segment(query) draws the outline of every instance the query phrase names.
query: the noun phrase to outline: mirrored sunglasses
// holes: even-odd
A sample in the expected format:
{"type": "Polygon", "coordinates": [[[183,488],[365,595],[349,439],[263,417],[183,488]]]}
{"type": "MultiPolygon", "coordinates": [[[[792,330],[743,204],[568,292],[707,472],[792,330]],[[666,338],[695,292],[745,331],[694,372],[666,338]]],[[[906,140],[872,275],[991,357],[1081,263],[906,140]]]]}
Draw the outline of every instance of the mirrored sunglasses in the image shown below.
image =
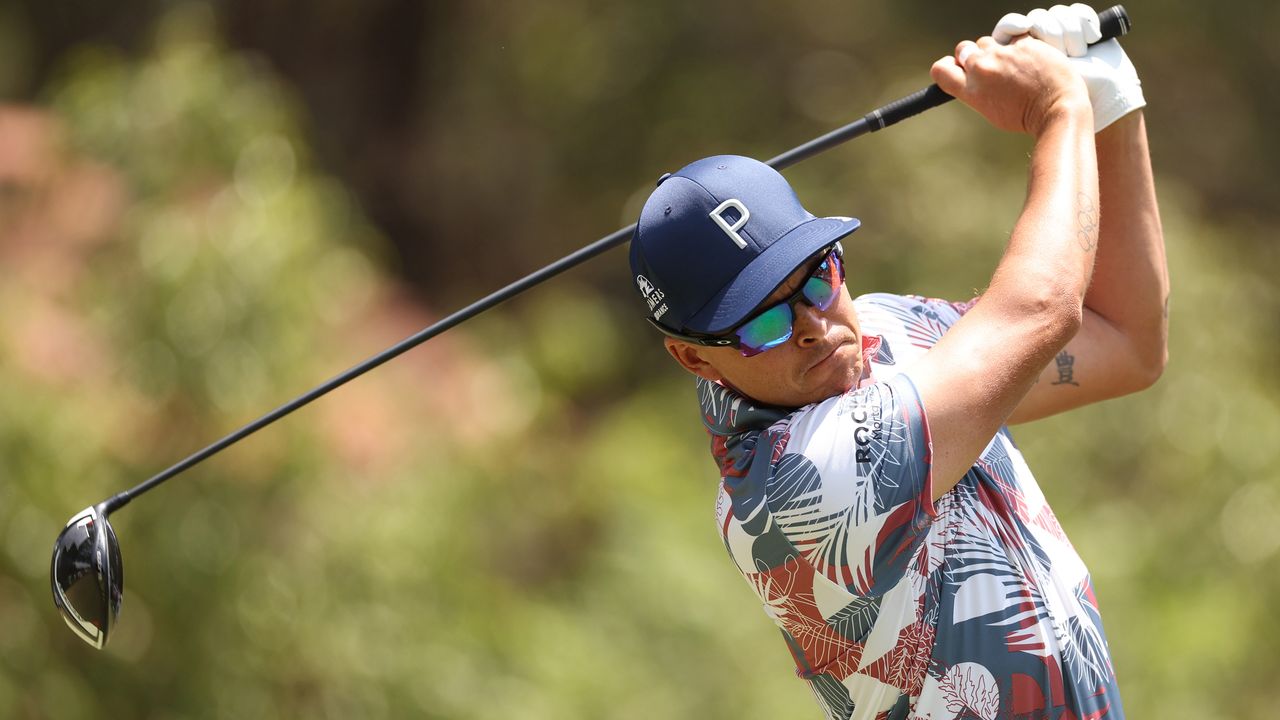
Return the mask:
{"type": "Polygon", "coordinates": [[[797,302],[803,301],[821,311],[826,311],[835,302],[844,279],[843,266],[838,252],[832,248],[814,271],[796,291],[788,297],[750,317],[731,331],[737,338],[736,345],[744,357],[752,357],[784,343],[793,336],[795,314],[794,307],[797,302]]]}

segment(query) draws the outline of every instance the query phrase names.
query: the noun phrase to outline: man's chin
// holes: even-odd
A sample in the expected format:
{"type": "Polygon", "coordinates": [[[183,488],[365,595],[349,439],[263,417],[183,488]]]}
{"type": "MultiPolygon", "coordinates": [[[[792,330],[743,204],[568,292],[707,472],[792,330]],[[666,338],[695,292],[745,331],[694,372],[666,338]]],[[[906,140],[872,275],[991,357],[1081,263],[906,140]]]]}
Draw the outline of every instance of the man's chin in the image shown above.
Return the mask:
{"type": "Polygon", "coordinates": [[[813,393],[814,399],[810,402],[817,402],[844,394],[856,388],[861,377],[863,364],[856,347],[846,346],[837,350],[833,357],[823,363],[830,363],[831,367],[822,379],[820,388],[813,393]],[[852,357],[844,357],[846,350],[852,352],[852,357]]]}
{"type": "Polygon", "coordinates": [[[842,395],[851,391],[857,387],[857,381],[856,376],[852,378],[846,378],[837,383],[833,387],[833,392],[831,392],[830,396],[842,395]]]}

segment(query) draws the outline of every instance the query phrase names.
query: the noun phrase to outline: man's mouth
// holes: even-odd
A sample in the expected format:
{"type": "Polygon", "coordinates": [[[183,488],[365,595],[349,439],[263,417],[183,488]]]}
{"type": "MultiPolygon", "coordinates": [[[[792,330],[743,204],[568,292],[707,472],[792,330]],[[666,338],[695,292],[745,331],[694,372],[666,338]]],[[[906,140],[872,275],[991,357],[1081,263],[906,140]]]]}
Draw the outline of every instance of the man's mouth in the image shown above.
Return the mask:
{"type": "Polygon", "coordinates": [[[841,342],[833,346],[819,357],[819,359],[810,366],[806,372],[810,372],[822,366],[834,358],[837,352],[842,348],[849,344],[849,342],[841,342]]]}

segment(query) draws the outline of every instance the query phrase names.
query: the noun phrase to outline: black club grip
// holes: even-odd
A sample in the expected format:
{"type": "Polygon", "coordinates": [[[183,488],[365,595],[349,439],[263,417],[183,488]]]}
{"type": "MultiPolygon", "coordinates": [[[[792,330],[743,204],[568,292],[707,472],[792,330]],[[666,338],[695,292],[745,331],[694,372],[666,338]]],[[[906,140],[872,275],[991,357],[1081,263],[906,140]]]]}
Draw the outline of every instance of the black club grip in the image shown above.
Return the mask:
{"type": "MultiPolygon", "coordinates": [[[[872,132],[879,130],[954,99],[935,84],[924,89],[876,109],[863,117],[872,132]]],[[[1125,8],[1121,5],[1116,5],[1102,11],[1099,15],[1101,38],[1099,42],[1119,37],[1128,34],[1133,26],[1125,8]]]]}
{"type": "Polygon", "coordinates": [[[1132,23],[1123,5],[1115,5],[1099,13],[1100,31],[1102,36],[1099,42],[1120,37],[1128,34],[1132,28],[1132,23]]]}
{"type": "Polygon", "coordinates": [[[870,125],[871,131],[876,131],[952,100],[955,98],[942,90],[938,85],[932,84],[926,88],[889,103],[868,113],[863,119],[870,125]]]}

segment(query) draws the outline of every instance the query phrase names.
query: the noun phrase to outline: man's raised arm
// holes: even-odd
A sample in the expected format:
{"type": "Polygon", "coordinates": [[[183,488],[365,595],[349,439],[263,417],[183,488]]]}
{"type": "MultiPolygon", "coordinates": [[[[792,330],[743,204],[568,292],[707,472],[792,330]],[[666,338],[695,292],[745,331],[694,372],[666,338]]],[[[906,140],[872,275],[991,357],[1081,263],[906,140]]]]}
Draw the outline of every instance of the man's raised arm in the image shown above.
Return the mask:
{"type": "Polygon", "coordinates": [[[1147,388],[1161,375],[1166,361],[1169,286],[1162,229],[1159,217],[1142,108],[1146,104],[1136,69],[1116,40],[1086,46],[1097,26],[1097,17],[1089,7],[1079,4],[1004,16],[992,31],[997,43],[1027,34],[1046,41],[1071,58],[1070,63],[1086,82],[1094,112],[1100,193],[1099,206],[1087,216],[1099,225],[1099,245],[1092,283],[1085,297],[1082,328],[1075,338],[1047,365],[1036,384],[1010,418],[1009,423],[1023,422],[1147,388]]]}
{"type": "Polygon", "coordinates": [[[1097,135],[1100,190],[1099,243],[1093,280],[1086,294],[1082,328],[1076,337],[1046,366],[1036,385],[1010,418],[1010,423],[1024,422],[1147,388],[1161,375],[1167,358],[1167,317],[1169,286],[1163,237],[1157,208],[1142,113],[1137,111],[1111,125],[1097,135]]]}
{"type": "Polygon", "coordinates": [[[942,89],[968,104],[1001,129],[1030,133],[1034,138],[1026,203],[986,294],[908,373],[925,408],[932,445],[931,475],[935,499],[956,485],[1031,387],[1040,371],[1078,331],[1097,244],[1097,222],[1088,220],[1098,206],[1098,180],[1091,108],[1083,80],[1071,69],[1063,55],[1043,42],[1025,37],[1003,46],[988,37],[958,45],[956,55],[935,62],[932,76],[942,89]]]}

